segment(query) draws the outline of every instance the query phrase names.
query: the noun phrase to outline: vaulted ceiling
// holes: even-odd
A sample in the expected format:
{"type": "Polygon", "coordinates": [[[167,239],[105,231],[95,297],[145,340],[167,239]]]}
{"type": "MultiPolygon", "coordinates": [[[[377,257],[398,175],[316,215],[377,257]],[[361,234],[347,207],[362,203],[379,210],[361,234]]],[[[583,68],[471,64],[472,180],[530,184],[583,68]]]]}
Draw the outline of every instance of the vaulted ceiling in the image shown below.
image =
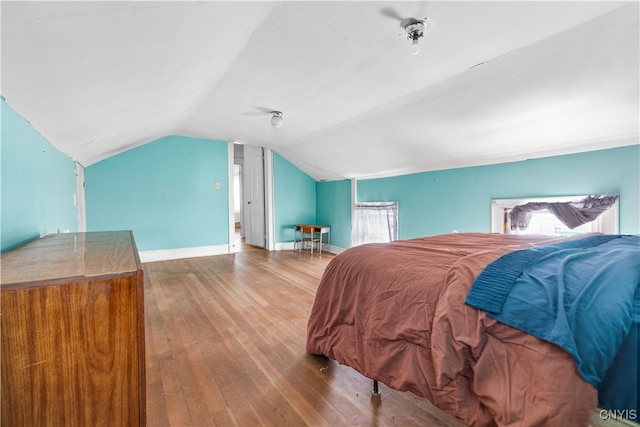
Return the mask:
{"type": "Polygon", "coordinates": [[[640,123],[639,76],[639,3],[602,1],[436,1],[432,2],[326,1],[39,2],[1,1],[2,93],[8,103],[59,149],[85,166],[166,135],[182,135],[270,147],[317,180],[384,176],[577,152],[638,143],[640,123]],[[419,55],[411,56],[404,25],[410,18],[428,21],[419,55]],[[270,127],[270,110],[282,110],[285,124],[278,130],[270,127]]]}

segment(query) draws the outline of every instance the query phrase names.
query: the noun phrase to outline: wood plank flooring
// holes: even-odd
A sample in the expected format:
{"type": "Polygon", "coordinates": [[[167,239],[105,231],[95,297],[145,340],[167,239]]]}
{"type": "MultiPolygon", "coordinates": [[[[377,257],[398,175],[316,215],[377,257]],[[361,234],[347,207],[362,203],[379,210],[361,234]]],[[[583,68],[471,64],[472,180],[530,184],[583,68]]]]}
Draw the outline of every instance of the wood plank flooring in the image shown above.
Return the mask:
{"type": "Polygon", "coordinates": [[[147,415],[148,426],[408,426],[463,426],[459,422],[435,408],[426,400],[412,394],[394,391],[381,384],[382,396],[371,397],[372,382],[350,368],[324,358],[305,354],[307,320],[321,275],[333,254],[311,255],[307,252],[254,250],[227,255],[150,263],[144,265],[145,273],[147,415]]]}

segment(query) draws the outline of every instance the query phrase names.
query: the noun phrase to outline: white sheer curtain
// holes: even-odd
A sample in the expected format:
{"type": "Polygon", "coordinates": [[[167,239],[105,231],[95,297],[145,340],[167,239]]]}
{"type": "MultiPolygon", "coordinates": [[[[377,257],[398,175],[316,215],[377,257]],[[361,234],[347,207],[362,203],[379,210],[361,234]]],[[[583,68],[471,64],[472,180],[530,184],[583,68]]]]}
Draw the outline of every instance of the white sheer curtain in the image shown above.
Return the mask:
{"type": "Polygon", "coordinates": [[[355,204],[352,233],[352,246],[355,246],[366,243],[383,242],[389,242],[397,239],[398,227],[398,206],[397,202],[361,202],[355,204]]]}

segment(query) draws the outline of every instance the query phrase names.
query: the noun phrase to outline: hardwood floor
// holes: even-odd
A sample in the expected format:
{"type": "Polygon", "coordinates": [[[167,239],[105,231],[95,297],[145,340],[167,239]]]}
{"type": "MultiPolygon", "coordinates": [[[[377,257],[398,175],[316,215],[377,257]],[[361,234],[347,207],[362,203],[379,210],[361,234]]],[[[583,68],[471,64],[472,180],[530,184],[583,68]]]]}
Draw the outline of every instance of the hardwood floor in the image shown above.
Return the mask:
{"type": "Polygon", "coordinates": [[[455,420],[413,394],[394,391],[380,383],[382,395],[374,398],[370,393],[372,382],[351,369],[324,358],[306,354],[305,349],[307,319],[321,275],[333,254],[311,255],[307,252],[252,250],[233,254],[145,264],[147,418],[149,426],[385,426],[389,425],[416,426],[463,426],[455,420]]]}
{"type": "Polygon", "coordinates": [[[246,239],[243,237],[241,235],[240,229],[236,228],[234,239],[231,252],[235,253],[240,252],[260,250],[260,251],[265,249],[257,247],[252,246],[246,243],[246,239]]]}

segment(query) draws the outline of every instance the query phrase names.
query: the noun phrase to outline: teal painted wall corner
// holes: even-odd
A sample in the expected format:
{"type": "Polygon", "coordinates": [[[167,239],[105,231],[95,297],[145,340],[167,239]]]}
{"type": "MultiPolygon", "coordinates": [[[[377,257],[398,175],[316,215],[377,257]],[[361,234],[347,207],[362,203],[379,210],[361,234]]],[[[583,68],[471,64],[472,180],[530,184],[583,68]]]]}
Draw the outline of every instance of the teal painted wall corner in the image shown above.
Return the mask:
{"type": "Polygon", "coordinates": [[[1,126],[0,134],[1,214],[1,252],[9,250],[36,238],[52,233],[77,231],[78,217],[75,199],[76,183],[75,165],[74,161],[56,148],[2,98],[0,102],[1,126]]]}
{"type": "Polygon", "coordinates": [[[302,223],[316,224],[316,181],[277,153],[273,152],[274,205],[274,231],[276,243],[294,242],[294,225],[302,223]]]}
{"type": "Polygon", "coordinates": [[[122,153],[85,168],[87,216],[88,231],[117,230],[125,229],[133,230],[139,250],[144,251],[223,245],[229,244],[228,173],[228,144],[224,142],[178,136],[168,136],[122,153]]]}
{"type": "Polygon", "coordinates": [[[339,180],[337,181],[317,182],[316,186],[317,196],[317,220],[319,224],[331,226],[331,245],[342,248],[349,248],[351,245],[351,225],[352,221],[351,202],[351,180],[339,180]]]}

